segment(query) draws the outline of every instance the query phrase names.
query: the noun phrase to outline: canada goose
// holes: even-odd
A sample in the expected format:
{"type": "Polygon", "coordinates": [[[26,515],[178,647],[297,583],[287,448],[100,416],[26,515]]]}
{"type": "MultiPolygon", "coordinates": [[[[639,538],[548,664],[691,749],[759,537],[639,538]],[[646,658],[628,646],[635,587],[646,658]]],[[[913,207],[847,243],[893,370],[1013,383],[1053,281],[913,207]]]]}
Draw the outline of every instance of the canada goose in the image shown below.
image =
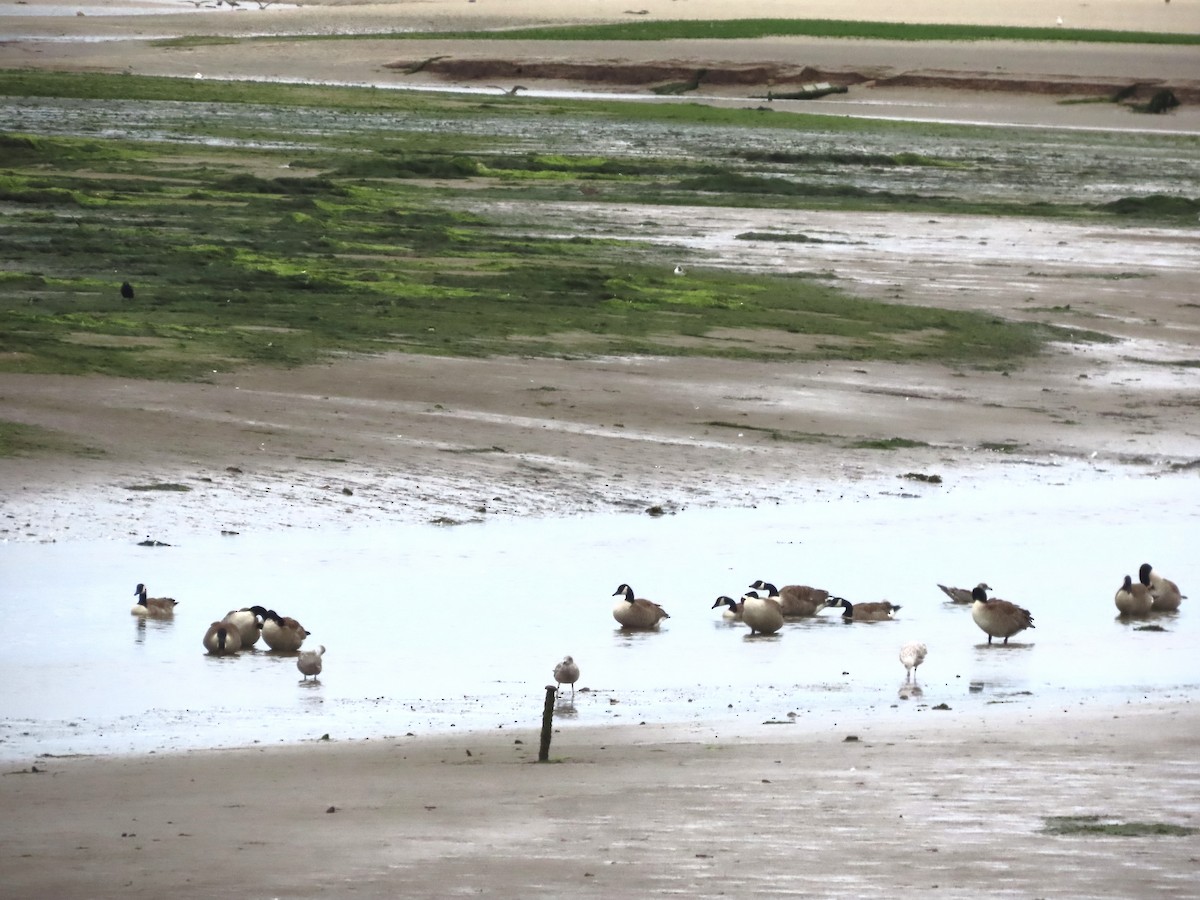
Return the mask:
{"type": "Polygon", "coordinates": [[[216,621],[210,625],[203,638],[203,645],[209,654],[218,656],[232,654],[238,651],[241,646],[239,632],[235,626],[225,621],[216,621]]]}
{"type": "Polygon", "coordinates": [[[301,652],[297,658],[297,668],[304,676],[302,681],[306,681],[311,674],[315,682],[323,667],[323,662],[322,658],[326,648],[322,645],[316,650],[309,650],[301,652]]]}
{"type": "MultiPolygon", "coordinates": [[[[973,603],[974,599],[973,594],[973,589],[965,589],[957,587],[950,587],[940,584],[936,585],[950,598],[952,602],[959,604],[968,604],[973,603]]],[[[988,591],[994,590],[988,584],[981,582],[975,587],[988,591]]]]}
{"type": "Polygon", "coordinates": [[[139,599],[131,609],[131,614],[144,617],[161,618],[168,618],[173,617],[175,607],[177,603],[176,599],[166,597],[152,598],[147,598],[147,590],[144,584],[138,583],[134,593],[139,599]]]}
{"type": "Polygon", "coordinates": [[[777,600],[785,617],[814,616],[831,594],[826,590],[804,585],[787,585],[779,590],[772,584],[759,579],[749,586],[755,591],[764,590],[768,592],[768,596],[777,600]]]}
{"type": "Polygon", "coordinates": [[[273,610],[266,610],[263,619],[261,630],[262,638],[270,649],[278,651],[293,651],[298,650],[309,633],[293,618],[280,616],[273,610]]]}
{"type": "Polygon", "coordinates": [[[973,591],[972,619],[988,636],[989,646],[993,637],[1002,637],[1006,645],[1009,637],[1027,628],[1034,628],[1032,616],[1029,611],[1010,602],[994,598],[989,599],[982,588],[976,587],[973,591]]]}
{"type": "Polygon", "coordinates": [[[1176,583],[1158,574],[1149,563],[1143,563],[1139,569],[1139,579],[1141,584],[1148,587],[1152,598],[1154,611],[1173,611],[1178,609],[1181,604],[1183,597],[1176,583]]]}
{"type": "Polygon", "coordinates": [[[906,669],[906,681],[915,679],[916,670],[924,660],[927,654],[927,647],[923,642],[907,642],[901,647],[899,655],[900,660],[906,669]]]}
{"type": "Polygon", "coordinates": [[[722,595],[714,602],[712,608],[715,609],[721,606],[727,607],[722,612],[723,618],[728,621],[742,621],[742,611],[744,600],[739,601],[735,601],[728,596],[722,595]]]}
{"type": "Polygon", "coordinates": [[[781,605],[776,599],[768,597],[760,597],[755,591],[749,591],[742,597],[742,621],[749,626],[751,635],[758,633],[766,635],[773,634],[782,628],[784,621],[781,605]]]}
{"type": "Polygon", "coordinates": [[[845,621],[862,621],[866,622],[890,620],[901,607],[886,601],[863,603],[852,603],[844,598],[832,597],[825,602],[825,607],[836,608],[840,607],[844,610],[841,618],[845,621]]]}
{"type": "Polygon", "coordinates": [[[617,601],[613,608],[613,616],[624,629],[656,629],[662,619],[669,618],[669,614],[659,605],[648,600],[635,597],[633,589],[627,584],[621,584],[612,596],[620,595],[622,599],[617,601]]]}
{"type": "Polygon", "coordinates": [[[554,667],[553,674],[557,685],[566,684],[571,685],[571,696],[573,700],[575,689],[575,684],[580,676],[579,666],[574,661],[572,656],[568,655],[554,667]]]}
{"type": "Polygon", "coordinates": [[[1116,593],[1114,600],[1121,616],[1142,616],[1150,612],[1153,607],[1154,603],[1150,588],[1140,583],[1133,583],[1131,576],[1126,575],[1123,583],[1116,593]]]}
{"type": "Polygon", "coordinates": [[[257,643],[261,633],[261,619],[266,618],[267,610],[260,605],[231,611],[224,616],[223,621],[232,624],[238,629],[241,640],[241,649],[249,649],[257,643]]]}

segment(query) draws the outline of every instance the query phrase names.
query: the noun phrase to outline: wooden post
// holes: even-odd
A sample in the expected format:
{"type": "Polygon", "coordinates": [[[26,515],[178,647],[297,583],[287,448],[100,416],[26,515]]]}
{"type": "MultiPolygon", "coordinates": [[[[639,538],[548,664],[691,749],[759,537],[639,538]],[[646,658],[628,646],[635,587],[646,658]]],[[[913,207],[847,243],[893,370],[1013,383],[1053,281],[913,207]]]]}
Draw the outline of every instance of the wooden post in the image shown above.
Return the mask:
{"type": "Polygon", "coordinates": [[[538,762],[548,762],[552,730],[554,706],[557,690],[557,686],[547,685],[543,711],[541,737],[538,762]]]}

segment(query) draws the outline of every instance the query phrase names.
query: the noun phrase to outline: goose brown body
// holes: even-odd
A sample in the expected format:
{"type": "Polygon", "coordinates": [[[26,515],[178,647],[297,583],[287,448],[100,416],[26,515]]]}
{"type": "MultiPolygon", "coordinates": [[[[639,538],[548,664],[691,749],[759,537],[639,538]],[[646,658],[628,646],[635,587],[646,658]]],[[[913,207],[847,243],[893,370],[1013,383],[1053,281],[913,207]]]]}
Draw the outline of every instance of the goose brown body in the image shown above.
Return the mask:
{"type": "Polygon", "coordinates": [[[263,640],[271,650],[289,652],[298,650],[309,633],[293,618],[280,616],[273,610],[267,610],[262,623],[261,632],[263,640]]]}
{"type": "Polygon", "coordinates": [[[646,599],[636,598],[633,589],[627,584],[621,584],[612,595],[622,597],[613,605],[613,618],[624,628],[634,630],[642,630],[657,629],[662,619],[669,618],[669,614],[661,606],[646,599]]]}
{"type": "Polygon", "coordinates": [[[975,597],[972,609],[972,619],[988,636],[988,645],[992,643],[993,637],[1001,637],[1006,645],[1009,638],[1023,630],[1034,628],[1032,615],[1029,611],[1011,602],[994,598],[988,599],[984,591],[977,587],[973,592],[975,597]]]}
{"type": "Polygon", "coordinates": [[[784,616],[779,601],[771,597],[760,597],[754,590],[745,594],[742,599],[742,621],[749,626],[751,635],[758,634],[768,635],[776,633],[784,625],[784,616]]]}
{"type": "Polygon", "coordinates": [[[267,611],[262,605],[230,611],[222,620],[231,624],[238,629],[241,640],[241,649],[248,649],[256,644],[261,634],[262,618],[266,616],[267,611]]]}
{"type": "Polygon", "coordinates": [[[177,603],[176,599],[165,597],[149,598],[144,584],[139,583],[135,588],[134,594],[139,598],[131,609],[131,614],[144,617],[159,618],[168,618],[173,617],[175,607],[177,603]]]}
{"type": "Polygon", "coordinates": [[[222,620],[211,623],[206,632],[203,639],[203,646],[209,654],[218,656],[236,653],[241,647],[240,634],[235,626],[222,620]]]}
{"type": "Polygon", "coordinates": [[[773,584],[760,579],[749,585],[750,589],[757,591],[767,590],[768,598],[776,600],[779,604],[783,615],[787,617],[804,617],[816,615],[831,595],[829,591],[805,585],[793,584],[778,588],[773,584]]]}
{"type": "MultiPolygon", "coordinates": [[[[966,589],[938,584],[939,589],[949,597],[952,602],[959,604],[970,604],[974,602],[973,589],[966,589]]],[[[988,591],[994,590],[988,584],[981,582],[975,587],[988,591]]]]}
{"type": "Polygon", "coordinates": [[[1180,607],[1183,597],[1176,583],[1162,576],[1148,563],[1144,563],[1139,569],[1139,580],[1141,584],[1149,588],[1153,604],[1153,610],[1157,612],[1175,611],[1180,607]]]}
{"type": "Polygon", "coordinates": [[[868,622],[889,620],[894,618],[894,613],[899,610],[901,606],[885,601],[862,603],[852,603],[844,598],[832,597],[823,604],[829,608],[843,608],[842,619],[846,621],[857,621],[868,622]]]}
{"type": "Polygon", "coordinates": [[[1149,613],[1153,607],[1153,599],[1150,588],[1140,583],[1133,582],[1131,576],[1126,575],[1123,583],[1114,596],[1114,603],[1122,616],[1143,616],[1149,613]]]}

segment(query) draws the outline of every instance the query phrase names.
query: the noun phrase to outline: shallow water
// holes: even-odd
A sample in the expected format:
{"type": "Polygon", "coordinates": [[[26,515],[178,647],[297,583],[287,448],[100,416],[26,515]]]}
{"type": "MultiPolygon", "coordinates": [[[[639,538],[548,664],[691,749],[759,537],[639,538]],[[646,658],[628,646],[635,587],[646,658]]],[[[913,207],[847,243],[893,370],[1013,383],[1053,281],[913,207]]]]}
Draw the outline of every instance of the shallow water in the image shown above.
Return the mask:
{"type": "Polygon", "coordinates": [[[88,542],[0,545],[0,609],[9,639],[0,664],[0,759],[26,759],[38,753],[112,753],[289,742],[320,737],[367,738],[458,729],[537,728],[553,663],[570,652],[583,668],[575,703],[560,707],[559,725],[675,723],[744,730],[767,722],[825,724],[884,719],[947,703],[956,714],[983,715],[998,702],[1032,708],[1196,696],[1200,683],[1194,599],[1179,614],[1156,617],[1164,632],[1141,632],[1116,618],[1112,597],[1123,576],[1148,559],[1186,590],[1200,581],[1194,550],[1200,481],[1191,475],[1152,477],[1073,466],[1050,468],[1015,465],[954,478],[949,486],[901,485],[792,507],[689,511],[659,518],[631,514],[490,522],[450,528],[423,525],[175,539],[166,549],[88,542]],[[777,637],[749,639],[744,625],[726,625],[710,606],[718,594],[737,595],[757,577],[778,583],[815,583],[855,600],[889,599],[903,607],[894,623],[842,624],[834,612],[788,624],[777,637]],[[313,633],[305,646],[326,645],[326,669],[319,683],[301,684],[294,658],[257,650],[220,660],[205,656],[200,642],[207,625],[230,609],[258,602],[298,619],[313,633]],[[935,583],[970,586],[981,579],[1032,611],[1037,625],[1005,646],[987,647],[967,608],[946,604],[935,583]],[[659,634],[622,634],[611,617],[612,591],[625,580],[672,613],[659,634]],[[181,601],[174,622],[140,622],[128,614],[137,581],[181,601]],[[930,655],[919,673],[920,697],[906,691],[897,648],[912,638],[927,642],[930,655]]]}

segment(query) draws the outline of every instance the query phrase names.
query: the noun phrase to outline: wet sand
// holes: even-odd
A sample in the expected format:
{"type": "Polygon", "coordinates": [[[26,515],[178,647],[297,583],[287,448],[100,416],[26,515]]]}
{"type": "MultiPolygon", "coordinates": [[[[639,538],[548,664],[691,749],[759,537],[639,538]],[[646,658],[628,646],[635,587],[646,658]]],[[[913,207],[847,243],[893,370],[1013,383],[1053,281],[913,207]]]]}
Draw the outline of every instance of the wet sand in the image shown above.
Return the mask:
{"type": "MultiPolygon", "coordinates": [[[[30,541],[154,536],[172,543],[195,534],[433,521],[468,522],[502,517],[803,502],[826,490],[873,489],[913,472],[939,475],[949,484],[982,477],[990,468],[1072,461],[1156,477],[1191,478],[1200,453],[1195,347],[1200,344],[1200,307],[1192,299],[1200,262],[1196,236],[1182,229],[1091,227],[969,217],[796,213],[794,224],[777,211],[654,210],[667,240],[698,241],[706,265],[758,265],[778,271],[814,262],[781,258],[777,246],[736,240],[733,235],[772,226],[830,237],[818,263],[836,272],[845,289],[869,297],[980,310],[1011,318],[1049,320],[1106,332],[1116,343],[1061,345],[1009,372],[954,366],[835,362],[788,365],[694,358],[456,359],[395,354],[287,370],[257,369],[215,374],[207,385],[7,374],[0,396],[0,418],[53,429],[71,442],[72,453],[1,459],[0,538],[30,541]],[[896,451],[854,446],[897,437],[915,444],[896,451]],[[187,486],[188,492],[133,489],[163,483],[187,486]]],[[[616,233],[625,233],[618,213],[601,205],[577,211],[616,233]]],[[[804,335],[730,335],[783,347],[804,335]]]]}
{"type": "MultiPolygon", "coordinates": [[[[626,894],[888,896],[919,889],[955,898],[996,894],[1060,897],[1195,896],[1197,835],[1124,838],[1045,835],[1044,817],[1092,814],[1127,821],[1200,826],[1200,774],[1191,751],[1199,723],[1187,687],[1182,701],[1151,696],[1127,706],[1032,713],[998,706],[969,719],[913,705],[907,724],[844,729],[633,726],[560,730],[552,748],[555,765],[536,765],[536,722],[514,731],[111,758],[37,758],[0,775],[4,806],[5,894],[12,897],[439,896],[468,892],[507,897],[626,894]]],[[[1065,349],[1007,376],[918,367],[824,365],[792,368],[687,360],[475,361],[398,357],[349,361],[290,373],[250,371],[191,386],[5,375],[0,417],[60,429],[89,453],[0,461],[7,541],[320,527],[339,521],[418,521],[679,505],[744,505],[920,471],[980,479],[1012,459],[986,446],[1015,439],[1031,466],[1065,456],[1169,478],[1193,478],[1198,436],[1194,367],[1163,367],[1151,359],[1195,357],[1194,258],[1153,283],[1062,281],[1059,302],[1082,304],[1125,342],[1117,353],[1065,349]],[[899,457],[822,445],[778,446],[764,429],[924,439],[930,444],[899,457]],[[187,480],[189,494],[131,493],[129,485],[187,480]],[[756,425],[742,430],[703,424],[717,420],[756,425]]],[[[152,71],[167,57],[137,41],[119,41],[109,48],[19,42],[0,47],[0,64],[152,71]]],[[[1182,28],[1173,20],[1193,6],[1110,1],[1072,7],[1094,27],[1182,28]]],[[[418,8],[402,3],[396,8],[321,7],[288,15],[340,30],[418,8]]],[[[130,22],[87,15],[21,29],[78,37],[129,35],[130,22]]],[[[893,277],[921,284],[935,265],[949,283],[978,274],[970,261],[916,256],[893,277]]],[[[464,21],[481,25],[496,9],[517,25],[529,7],[484,2],[458,5],[464,21]]],[[[1002,276],[976,299],[1004,312],[1021,303],[1002,276]]],[[[1044,24],[1045,5],[1004,4],[1011,24],[1044,24]]],[[[904,9],[909,20],[942,21],[946,5],[904,9]]],[[[712,14],[712,5],[678,3],[663,18],[712,14]]],[[[198,56],[174,54],[175,74],[189,74],[198,56]]],[[[163,23],[139,15],[136,29],[157,34],[163,23]]],[[[215,30],[199,15],[187,17],[195,34],[215,30]]],[[[613,4],[597,4],[596,20],[620,16],[613,4]]]]}
{"type": "Polygon", "coordinates": [[[1193,897],[1200,836],[1052,836],[1043,831],[1049,817],[1096,815],[1103,820],[1200,827],[1196,799],[1200,783],[1192,752],[1198,721],[1194,704],[1147,703],[1100,713],[1068,709],[1040,719],[998,710],[984,721],[947,723],[948,712],[911,710],[911,723],[885,729],[807,730],[804,725],[779,726],[771,736],[633,726],[559,731],[552,740],[550,764],[536,764],[537,734],[531,730],[442,738],[394,738],[349,745],[322,742],[283,750],[197,753],[115,760],[47,759],[0,777],[0,796],[12,814],[4,818],[5,892],[9,898],[315,896],[442,897],[468,893],[499,897],[615,896],[620,895],[892,897],[910,891],[953,897],[1005,894],[1046,897],[1193,897]]]}

